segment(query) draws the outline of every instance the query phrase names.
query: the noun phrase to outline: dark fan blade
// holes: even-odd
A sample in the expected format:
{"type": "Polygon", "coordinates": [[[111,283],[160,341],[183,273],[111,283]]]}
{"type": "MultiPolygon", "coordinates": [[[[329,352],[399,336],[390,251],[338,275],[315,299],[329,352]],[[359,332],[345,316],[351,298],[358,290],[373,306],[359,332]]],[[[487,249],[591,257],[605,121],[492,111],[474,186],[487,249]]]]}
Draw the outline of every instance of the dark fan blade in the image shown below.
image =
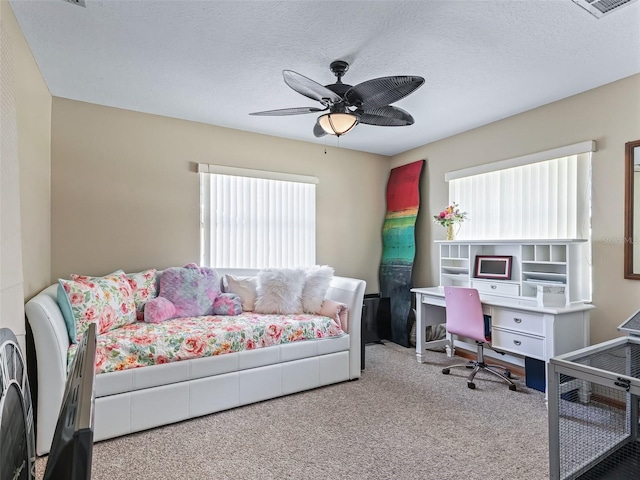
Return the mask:
{"type": "Polygon", "coordinates": [[[354,86],[345,94],[345,98],[349,104],[368,111],[380,107],[389,105],[401,99],[410,94],[418,88],[425,82],[424,78],[416,76],[390,76],[378,78],[363,82],[354,86]]]}
{"type": "Polygon", "coordinates": [[[326,135],[326,133],[323,128],[322,128],[318,122],[316,122],[316,124],[314,126],[313,132],[315,136],[319,138],[326,135]]]}
{"type": "Polygon", "coordinates": [[[414,121],[413,117],[406,111],[400,108],[392,106],[385,106],[378,108],[364,111],[360,110],[356,110],[356,114],[360,117],[360,123],[379,126],[403,126],[412,125],[414,121]]]}
{"type": "Polygon", "coordinates": [[[325,105],[329,105],[343,101],[341,97],[332,91],[320,84],[300,74],[290,70],[284,70],[283,73],[284,80],[287,85],[297,92],[311,99],[319,101],[325,105]]]}
{"type": "Polygon", "coordinates": [[[264,116],[280,116],[295,115],[311,113],[320,112],[327,109],[323,109],[312,107],[295,107],[293,108],[289,108],[273,110],[257,112],[250,113],[249,115],[264,116]]]}

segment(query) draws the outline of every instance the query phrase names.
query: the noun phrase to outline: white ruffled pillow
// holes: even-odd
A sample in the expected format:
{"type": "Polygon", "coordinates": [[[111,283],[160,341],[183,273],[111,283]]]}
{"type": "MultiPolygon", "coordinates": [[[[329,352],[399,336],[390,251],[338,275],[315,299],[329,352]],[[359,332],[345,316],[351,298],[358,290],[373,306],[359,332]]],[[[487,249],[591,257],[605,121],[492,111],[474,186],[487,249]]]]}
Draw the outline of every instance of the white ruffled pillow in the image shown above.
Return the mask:
{"type": "Polygon", "coordinates": [[[326,265],[321,266],[312,266],[305,270],[305,284],[301,294],[302,308],[305,313],[316,313],[320,310],[331,280],[334,274],[334,269],[326,265]]]}
{"type": "Polygon", "coordinates": [[[273,314],[289,314],[302,313],[302,307],[301,296],[303,288],[305,284],[305,271],[301,269],[268,269],[266,270],[261,270],[258,274],[257,296],[254,310],[256,313],[273,314]]]}

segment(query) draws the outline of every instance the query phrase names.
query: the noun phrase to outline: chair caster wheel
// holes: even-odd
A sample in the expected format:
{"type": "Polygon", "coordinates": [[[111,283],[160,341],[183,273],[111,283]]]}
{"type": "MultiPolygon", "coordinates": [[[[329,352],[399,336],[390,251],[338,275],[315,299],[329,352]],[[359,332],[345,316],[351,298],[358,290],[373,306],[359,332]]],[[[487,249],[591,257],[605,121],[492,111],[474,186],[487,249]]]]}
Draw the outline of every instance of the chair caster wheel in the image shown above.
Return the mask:
{"type": "Polygon", "coordinates": [[[468,382],[467,385],[469,389],[475,389],[475,383],[471,382],[468,382]]]}
{"type": "Polygon", "coordinates": [[[512,375],[510,370],[505,370],[505,376],[510,379],[512,378],[512,375]]]}
{"type": "Polygon", "coordinates": [[[450,373],[450,369],[448,368],[443,368],[442,371],[443,374],[448,375],[450,373]]]}
{"type": "Polygon", "coordinates": [[[514,391],[516,391],[517,390],[515,385],[509,385],[509,390],[514,391]]]}

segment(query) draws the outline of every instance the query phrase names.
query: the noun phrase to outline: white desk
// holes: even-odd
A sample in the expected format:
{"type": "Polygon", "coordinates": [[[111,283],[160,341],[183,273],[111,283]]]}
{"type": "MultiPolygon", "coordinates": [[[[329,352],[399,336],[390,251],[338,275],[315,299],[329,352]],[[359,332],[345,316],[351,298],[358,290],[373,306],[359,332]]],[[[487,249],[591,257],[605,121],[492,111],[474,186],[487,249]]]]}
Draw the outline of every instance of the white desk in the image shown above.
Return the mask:
{"type": "MultiPolygon", "coordinates": [[[[484,313],[491,316],[492,334],[492,346],[498,350],[516,355],[529,357],[544,361],[548,364],[551,357],[589,346],[589,314],[594,305],[581,303],[566,307],[539,307],[536,301],[485,294],[480,294],[484,313]]],[[[448,353],[451,357],[454,353],[453,339],[448,333],[446,339],[429,342],[425,342],[425,330],[427,326],[445,323],[445,303],[443,286],[430,288],[415,288],[411,290],[416,296],[416,356],[419,363],[425,363],[425,349],[445,346],[450,348],[448,353]]]]}

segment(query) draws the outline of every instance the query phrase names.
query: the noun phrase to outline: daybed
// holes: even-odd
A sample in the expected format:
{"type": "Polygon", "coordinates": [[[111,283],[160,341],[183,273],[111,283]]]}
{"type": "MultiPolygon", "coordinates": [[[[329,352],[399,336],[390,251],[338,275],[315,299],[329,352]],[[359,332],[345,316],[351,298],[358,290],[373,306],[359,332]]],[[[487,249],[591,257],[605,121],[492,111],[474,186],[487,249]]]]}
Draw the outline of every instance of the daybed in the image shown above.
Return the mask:
{"type": "MultiPolygon", "coordinates": [[[[324,298],[347,304],[348,309],[348,325],[346,333],[336,337],[299,341],[225,354],[97,374],[95,388],[94,440],[98,441],[301,391],[348,380],[359,379],[361,372],[361,313],[366,283],[362,280],[334,276],[324,298]]],[[[66,380],[68,351],[70,347],[69,335],[57,298],[57,285],[51,285],[27,302],[25,310],[32,331],[37,361],[37,381],[38,387],[36,437],[36,454],[41,455],[48,454],[54,432],[66,380]]],[[[217,269],[219,275],[256,275],[257,270],[217,269]]]]}

